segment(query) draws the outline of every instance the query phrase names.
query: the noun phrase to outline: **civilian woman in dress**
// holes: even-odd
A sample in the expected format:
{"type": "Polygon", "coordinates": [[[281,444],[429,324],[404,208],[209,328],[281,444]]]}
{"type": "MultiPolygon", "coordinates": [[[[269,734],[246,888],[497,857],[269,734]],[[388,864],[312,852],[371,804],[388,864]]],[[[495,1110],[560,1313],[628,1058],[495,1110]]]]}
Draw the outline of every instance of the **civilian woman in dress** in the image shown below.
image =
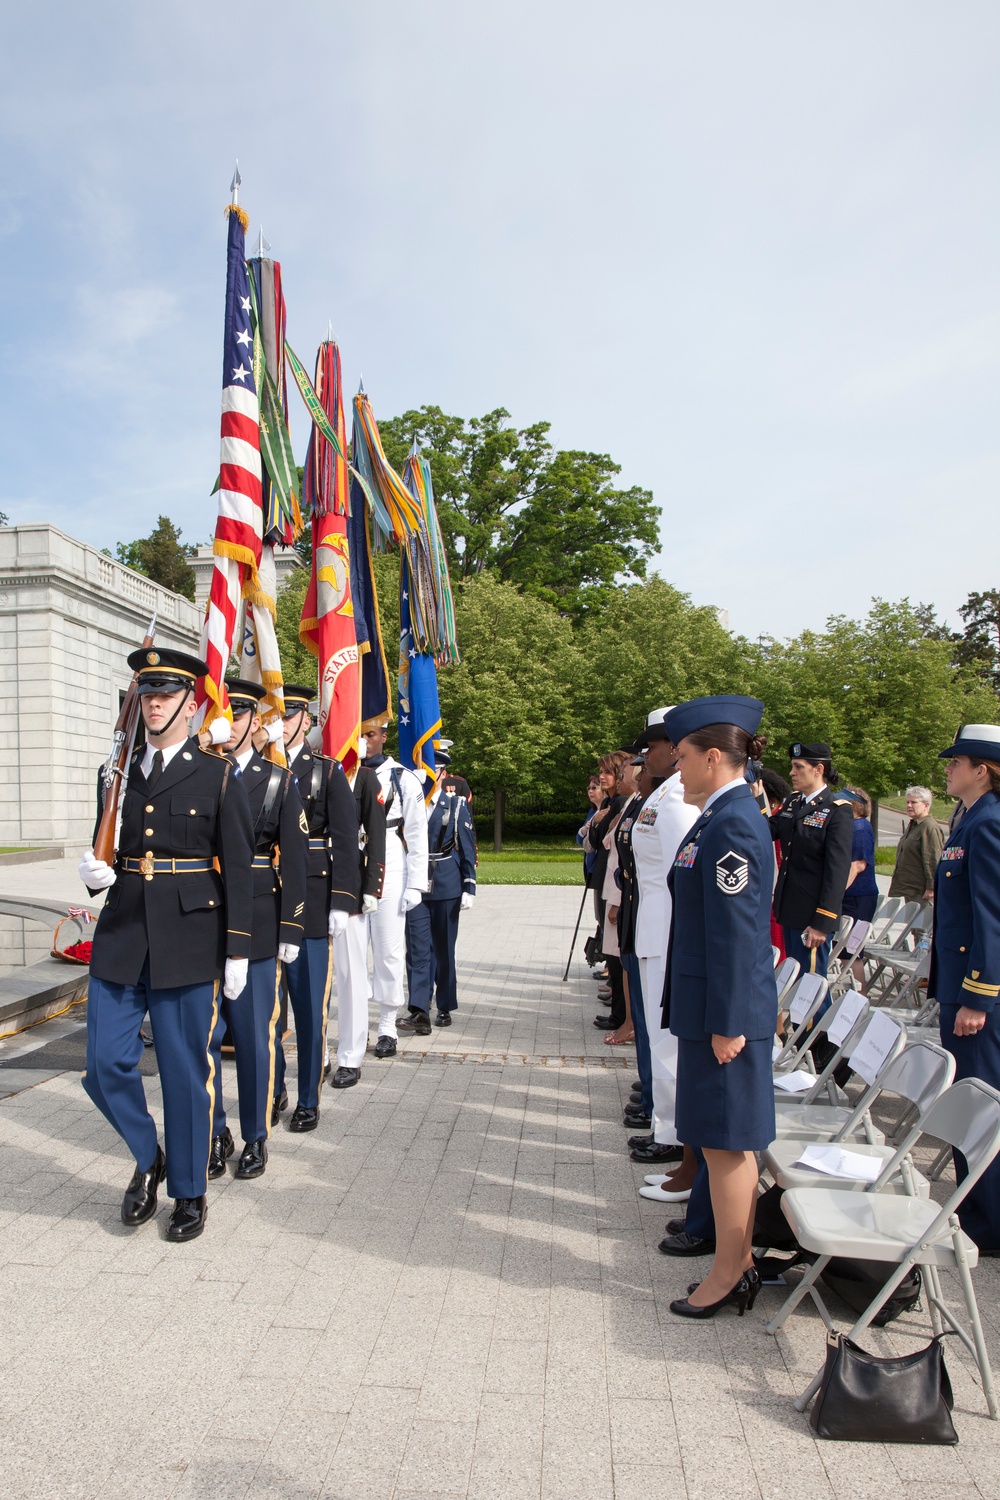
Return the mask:
{"type": "Polygon", "coordinates": [[[862,788],[847,786],[837,794],[838,800],[844,796],[851,802],[854,818],[850,866],[847,884],[842,903],[842,914],[851,916],[855,920],[872,920],[878,901],[878,889],[875,876],[875,844],[874,831],[870,819],[872,806],[870,797],[862,788]]]}
{"type": "Polygon", "coordinates": [[[751,1243],[758,1175],[754,1153],[767,1147],[776,1134],[771,1060],[777,1005],[769,921],[774,859],[771,836],[745,775],[750,759],[759,759],[764,743],[757,733],[764,705],[759,700],[727,695],[692,700],[670,711],[664,725],[675,748],[685,799],[701,812],[680,846],[668,878],[673,900],[663,1008],[664,1022],[678,1039],[676,1126],[680,1140],[700,1150],[707,1168],[715,1228],[716,1253],[707,1277],[670,1305],[674,1315],[707,1319],[731,1302],[742,1312],[753,1304],[760,1282],[752,1260],[751,1243]]]}

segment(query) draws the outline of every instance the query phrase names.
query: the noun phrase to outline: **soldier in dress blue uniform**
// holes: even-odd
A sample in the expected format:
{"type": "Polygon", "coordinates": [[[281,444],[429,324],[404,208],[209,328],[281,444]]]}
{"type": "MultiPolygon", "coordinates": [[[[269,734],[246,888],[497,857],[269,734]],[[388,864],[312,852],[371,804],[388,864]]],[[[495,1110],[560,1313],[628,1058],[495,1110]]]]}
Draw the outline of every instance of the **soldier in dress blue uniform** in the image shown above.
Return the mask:
{"type": "Polygon", "coordinates": [[[83,1088],[132,1150],[137,1166],[123,1198],[121,1218],[130,1227],[147,1221],[156,1211],[158,1186],[165,1176],[174,1205],[167,1238],[179,1242],[195,1238],[204,1230],[214,1084],[210,1040],[217,1021],[220,977],[230,1000],[245,986],[251,942],[253,827],[247,798],[230,762],[187,738],[197,680],[208,672],[205,662],[181,652],[141,649],[127,658],[136,674],[148,744],[133,755],[122,794],[121,825],[114,869],[87,853],[79,871],[90,892],[109,890],[94,933],[87,1007],[87,1057],[83,1088]],[[165,1157],[147,1106],[138,1063],[144,1046],[138,1032],[147,1010],[151,1018],[163,1097],[165,1157]]]}
{"type": "Polygon", "coordinates": [[[253,890],[254,894],[249,972],[246,988],[236,999],[223,1001],[212,1044],[216,1073],[212,1147],[208,1178],[222,1177],[235,1146],[226,1121],[222,1084],[221,1051],[227,1031],[235,1052],[241,1134],[245,1144],[235,1174],[242,1179],[259,1177],[266,1167],[276,1063],[276,1031],[280,1010],[279,964],[295,964],[304,933],[308,845],[308,829],[296,783],[290,770],[263,760],[254,747],[253,737],[260,729],[258,706],[267,689],[256,683],[235,678],[225,680],[234,723],[227,750],[248,797],[254,828],[253,890]]]}
{"type": "Polygon", "coordinates": [[[668,712],[663,724],[675,748],[685,799],[702,810],[678,850],[668,877],[673,901],[663,1004],[663,1020],[678,1039],[676,1126],[680,1139],[700,1153],[707,1167],[715,1223],[716,1257],[706,1279],[670,1307],[675,1315],[708,1318],[725,1305],[752,1306],[760,1283],[750,1254],[758,1171],[753,1153],[770,1145],[775,1133],[771,1053],[778,1012],[769,920],[773,859],[770,834],[745,776],[748,761],[760,756],[764,742],[756,735],[764,705],[755,699],[726,695],[692,700],[668,712]]]}
{"type": "Polygon", "coordinates": [[[429,887],[421,902],[406,913],[408,1013],[398,1024],[399,1030],[420,1035],[430,1034],[430,999],[436,998],[438,1027],[452,1025],[451,1012],[457,1008],[456,947],[460,912],[472,909],[476,891],[476,843],[473,823],[466,799],[444,788],[450,762],[447,752],[436,750],[437,786],[428,809],[428,873],[429,887]]]}
{"type": "Polygon", "coordinates": [[[838,799],[830,784],[840,779],[832,767],[830,746],[797,742],[789,746],[793,795],[779,807],[770,820],[773,837],[780,841],[782,859],[774,894],[774,914],[783,929],[787,954],[798,960],[804,972],[814,971],[826,976],[833,933],[838,923],[850,870],[854,820],[851,802],[838,799]]]}
{"type": "MultiPolygon", "coordinates": [[[[947,785],[949,794],[960,799],[964,812],[949,838],[936,871],[932,957],[927,994],[939,1001],[941,1042],[956,1059],[956,1079],[975,1077],[1000,1089],[1000,781],[1000,725],[967,725],[940,758],[948,758],[947,785]]],[[[998,1159],[989,1167],[958,1209],[962,1228],[978,1246],[981,1254],[1000,1255],[1000,1163],[998,1159]]],[[[961,1181],[967,1173],[964,1158],[956,1157],[956,1175],[961,1181]]]]}
{"type": "MultiPolygon", "coordinates": [[[[298,1063],[298,1097],[289,1128],[296,1133],[314,1130],[318,1124],[329,1001],[333,971],[331,938],[346,929],[349,912],[355,910],[358,856],[358,826],[355,802],[348,779],[338,762],[313,752],[304,740],[311,723],[309,709],[316,689],[299,685],[285,685],[283,730],[286,756],[298,789],[308,828],[308,863],[304,935],[296,961],[285,965],[286,982],[295,1025],[298,1063]]],[[[276,1075],[272,1125],[286,1105],[284,1051],[279,1045],[276,1056],[276,1075]]]]}

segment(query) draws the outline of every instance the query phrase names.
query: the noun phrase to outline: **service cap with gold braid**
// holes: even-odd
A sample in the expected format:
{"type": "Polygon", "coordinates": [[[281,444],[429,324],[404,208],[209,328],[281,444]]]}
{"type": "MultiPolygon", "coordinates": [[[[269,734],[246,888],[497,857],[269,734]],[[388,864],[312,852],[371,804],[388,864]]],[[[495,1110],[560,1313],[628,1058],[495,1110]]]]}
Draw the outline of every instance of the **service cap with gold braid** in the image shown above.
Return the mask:
{"type": "Polygon", "coordinates": [[[317,688],[309,686],[284,684],[283,693],[285,709],[284,717],[288,718],[307,708],[317,697],[317,688]]]}
{"type": "Polygon", "coordinates": [[[260,701],[267,695],[267,688],[261,684],[244,679],[226,677],[225,684],[234,718],[246,713],[257,711],[260,701]]]}
{"type": "Polygon", "coordinates": [[[127,663],[138,676],[138,691],[142,696],[157,693],[173,693],[184,690],[193,691],[198,679],[208,674],[208,666],[206,662],[190,654],[168,649],[140,648],[128,654],[127,663]]]}

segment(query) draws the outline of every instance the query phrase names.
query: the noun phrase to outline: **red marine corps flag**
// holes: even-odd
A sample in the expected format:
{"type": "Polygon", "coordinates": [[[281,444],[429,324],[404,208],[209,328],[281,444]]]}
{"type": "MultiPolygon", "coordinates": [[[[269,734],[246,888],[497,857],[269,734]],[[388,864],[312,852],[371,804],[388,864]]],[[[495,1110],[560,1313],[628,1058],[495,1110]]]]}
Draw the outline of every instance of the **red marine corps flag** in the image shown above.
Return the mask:
{"type": "Polygon", "coordinates": [[[312,574],[303,606],[299,630],[301,642],[318,657],[318,708],[324,754],[341,761],[349,777],[357,767],[361,714],[361,687],[347,531],[349,484],[340,356],[336,342],[326,341],[319,347],[314,391],[339,442],[339,454],[315,424],[312,429],[304,471],[303,496],[312,517],[312,574]]]}
{"type": "Polygon", "coordinates": [[[229,712],[224,679],[231,653],[241,600],[245,595],[259,591],[258,569],[261,561],[263,525],[258,395],[254,378],[250,288],[245,257],[246,213],[238,206],[239,168],[232,182],[233,201],[228,210],[228,248],[218,513],[213,547],[215,562],[199,653],[210,669],[198,687],[199,711],[194,720],[195,728],[229,712]]]}

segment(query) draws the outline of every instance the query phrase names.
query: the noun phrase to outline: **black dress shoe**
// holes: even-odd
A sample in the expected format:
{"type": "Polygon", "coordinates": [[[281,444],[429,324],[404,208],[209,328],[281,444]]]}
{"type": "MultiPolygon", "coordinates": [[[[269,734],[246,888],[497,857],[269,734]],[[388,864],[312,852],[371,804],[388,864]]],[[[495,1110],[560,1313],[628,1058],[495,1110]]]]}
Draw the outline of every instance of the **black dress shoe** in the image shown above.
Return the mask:
{"type": "Polygon", "coordinates": [[[701,1239],[682,1230],[677,1233],[669,1235],[658,1244],[659,1251],[666,1255],[678,1257],[690,1257],[715,1254],[716,1241],[708,1239],[701,1239]]]}
{"type": "Polygon", "coordinates": [[[654,1141],[653,1134],[647,1135],[637,1135],[629,1137],[627,1144],[632,1148],[639,1148],[651,1145],[654,1141]]]}
{"type": "Polygon", "coordinates": [[[203,1196],[177,1199],[169,1223],[167,1237],[172,1242],[186,1242],[200,1236],[203,1231],[207,1216],[207,1198],[203,1196]]]}
{"type": "Polygon", "coordinates": [[[208,1170],[208,1178],[213,1181],[225,1175],[227,1161],[234,1154],[235,1144],[231,1133],[227,1125],[222,1133],[214,1137],[212,1141],[208,1170]]]}
{"type": "Polygon", "coordinates": [[[151,1048],[154,1044],[153,1038],[151,1034],[140,1028],[139,1033],[139,1037],[142,1042],[145,1049],[151,1048]]]}
{"type": "Polygon", "coordinates": [[[289,1125],[290,1132],[300,1133],[314,1130],[318,1124],[320,1112],[318,1107],[313,1108],[297,1105],[292,1115],[289,1125]]]}
{"type": "Polygon", "coordinates": [[[374,1050],[374,1057],[377,1059],[384,1059],[395,1055],[397,1051],[397,1042],[396,1038],[380,1035],[377,1040],[374,1050]]]}
{"type": "Polygon", "coordinates": [[[639,1103],[634,1103],[630,1102],[624,1106],[623,1113],[626,1119],[645,1116],[647,1112],[639,1103]]]}
{"type": "Polygon", "coordinates": [[[261,1139],[252,1143],[245,1144],[236,1171],[236,1177],[242,1179],[249,1179],[258,1177],[264,1173],[268,1156],[266,1140],[261,1139]]]}
{"type": "Polygon", "coordinates": [[[633,1148],[630,1154],[633,1160],[641,1162],[658,1164],[662,1163],[679,1162],[683,1157],[683,1147],[679,1145],[667,1145],[658,1143],[654,1140],[648,1145],[633,1148]]]}
{"type": "Polygon", "coordinates": [[[410,1010],[409,1014],[397,1023],[397,1030],[403,1032],[426,1036],[431,1034],[431,1025],[429,1016],[426,1012],[419,1010],[410,1010]]]}
{"type": "Polygon", "coordinates": [[[639,1100],[642,1096],[642,1084],[633,1084],[630,1088],[630,1095],[633,1100],[639,1100]]]}
{"type": "MultiPolygon", "coordinates": [[[[732,1303],[738,1306],[738,1315],[742,1317],[745,1311],[752,1308],[760,1288],[760,1277],[752,1267],[742,1275],[738,1283],[724,1297],[713,1303],[703,1306],[695,1306],[686,1298],[670,1302],[670,1311],[678,1316],[694,1319],[705,1319],[713,1317],[718,1310],[732,1303]]],[[[694,1289],[689,1287],[689,1296],[694,1289]]]]}
{"type": "Polygon", "coordinates": [[[610,1030],[615,1029],[615,1024],[611,1016],[599,1016],[594,1019],[594,1026],[602,1030],[610,1030]]]}
{"type": "Polygon", "coordinates": [[[143,1172],[137,1166],[124,1194],[121,1209],[122,1223],[129,1227],[137,1227],[150,1219],[156,1211],[158,1187],[165,1177],[165,1159],[161,1149],[158,1145],[153,1165],[148,1171],[143,1172]]]}
{"type": "Polygon", "coordinates": [[[672,1219],[667,1222],[665,1228],[667,1235],[673,1235],[683,1232],[685,1228],[685,1219],[672,1219]]]}
{"type": "Polygon", "coordinates": [[[640,1110],[626,1110],[623,1116],[623,1125],[627,1128],[639,1130],[640,1129],[647,1129],[652,1125],[651,1117],[640,1110]]]}
{"type": "Polygon", "coordinates": [[[449,1027],[453,1024],[450,1012],[444,1011],[439,1011],[435,1019],[435,1025],[439,1027],[449,1027]]]}
{"type": "Polygon", "coordinates": [[[282,1089],[281,1094],[275,1097],[273,1101],[271,1115],[271,1123],[272,1127],[277,1125],[281,1115],[288,1107],[288,1095],[286,1090],[282,1089]]]}
{"type": "Polygon", "coordinates": [[[331,1086],[335,1088],[346,1088],[356,1085],[360,1078],[360,1068],[338,1066],[331,1080],[331,1086]]]}

